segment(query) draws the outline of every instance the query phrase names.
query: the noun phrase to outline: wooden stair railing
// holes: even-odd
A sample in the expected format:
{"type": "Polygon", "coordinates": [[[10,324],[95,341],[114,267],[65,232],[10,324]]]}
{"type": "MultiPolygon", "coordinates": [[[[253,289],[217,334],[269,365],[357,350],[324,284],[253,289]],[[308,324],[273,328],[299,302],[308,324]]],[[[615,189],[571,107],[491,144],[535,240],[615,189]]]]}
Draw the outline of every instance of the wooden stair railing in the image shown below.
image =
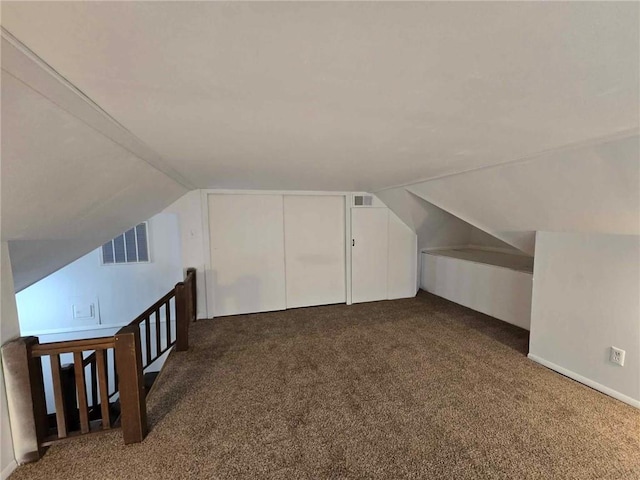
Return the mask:
{"type": "Polygon", "coordinates": [[[42,344],[35,342],[31,345],[30,352],[32,358],[49,357],[52,377],[55,408],[56,429],[55,433],[50,433],[48,427],[46,436],[41,441],[46,446],[56,440],[111,428],[112,420],[109,408],[108,373],[107,352],[115,348],[114,337],[107,337],[42,344]],[[70,402],[64,388],[60,355],[69,353],[73,355],[74,392],[77,397],[77,408],[79,420],[79,431],[73,431],[74,424],[70,420],[72,416],[70,402]],[[99,408],[100,414],[100,425],[90,426],[90,412],[99,408]],[[84,357],[84,352],[93,351],[89,356],[84,357]],[[86,374],[87,366],[90,370],[90,375],[86,374]],[[88,387],[91,394],[88,398],[88,387]]]}
{"type": "Polygon", "coordinates": [[[10,402],[10,413],[18,418],[28,441],[22,443],[23,452],[15,452],[19,461],[33,461],[40,457],[45,447],[53,443],[82,435],[104,432],[116,428],[121,428],[125,444],[141,442],[147,434],[146,393],[144,383],[144,370],[174,346],[177,351],[187,351],[189,325],[196,318],[196,269],[188,269],[185,279],[125,327],[121,328],[114,336],[40,344],[36,337],[21,337],[2,346],[3,363],[8,372],[4,381],[12,385],[12,393],[20,396],[21,402],[10,402]],[[47,414],[42,358],[49,357],[55,414],[47,414]],[[62,355],[72,358],[72,364],[62,365],[62,355]],[[161,315],[165,316],[164,337],[163,343],[161,315]]]}

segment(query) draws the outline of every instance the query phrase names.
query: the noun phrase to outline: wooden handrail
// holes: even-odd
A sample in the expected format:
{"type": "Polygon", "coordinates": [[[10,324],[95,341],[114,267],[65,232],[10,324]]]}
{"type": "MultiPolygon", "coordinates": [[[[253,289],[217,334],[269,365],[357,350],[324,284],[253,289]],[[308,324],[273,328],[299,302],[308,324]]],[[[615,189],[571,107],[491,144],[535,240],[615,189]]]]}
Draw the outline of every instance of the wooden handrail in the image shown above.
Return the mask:
{"type": "Polygon", "coordinates": [[[139,324],[146,320],[152,313],[169,300],[174,297],[175,293],[175,288],[174,288],[163,296],[150,307],[128,324],[128,325],[135,324],[139,324]]]}
{"type": "Polygon", "coordinates": [[[112,337],[102,337],[86,339],[38,344],[32,346],[31,351],[32,356],[39,357],[55,354],[81,352],[99,349],[114,348],[114,338],[112,337]]]}
{"type": "Polygon", "coordinates": [[[196,269],[189,268],[184,279],[136,318],[112,336],[40,344],[36,337],[22,337],[3,346],[3,360],[7,350],[11,362],[20,364],[18,384],[28,386],[26,411],[32,413],[33,421],[27,426],[37,448],[20,457],[27,461],[37,460],[43,452],[43,447],[66,438],[107,430],[121,426],[125,444],[139,442],[147,435],[147,425],[143,371],[175,345],[175,351],[187,351],[189,324],[196,319],[197,304],[196,289],[196,269]],[[55,434],[50,429],[45,400],[41,358],[49,356],[55,407],[55,434]],[[120,422],[111,416],[111,401],[118,393],[120,397],[120,422]],[[73,364],[61,366],[62,354],[73,354],[73,364]],[[161,314],[164,308],[166,341],[162,342],[161,314]],[[109,393],[110,378],[115,382],[115,390],[109,393]],[[142,335],[145,339],[144,358],[141,342],[142,335]],[[175,307],[172,330],[172,298],[175,307]],[[155,335],[150,334],[154,325],[155,335]],[[141,332],[143,324],[146,332],[141,332]]]}

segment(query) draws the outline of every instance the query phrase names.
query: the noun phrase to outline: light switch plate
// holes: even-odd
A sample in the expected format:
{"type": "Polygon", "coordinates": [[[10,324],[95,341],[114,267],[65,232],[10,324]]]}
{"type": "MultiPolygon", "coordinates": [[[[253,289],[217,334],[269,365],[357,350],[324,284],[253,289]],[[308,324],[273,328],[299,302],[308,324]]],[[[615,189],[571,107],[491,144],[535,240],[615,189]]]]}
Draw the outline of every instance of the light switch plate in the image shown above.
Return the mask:
{"type": "Polygon", "coordinates": [[[85,303],[81,304],[73,304],[73,319],[83,319],[94,318],[95,314],[95,309],[93,303],[85,303]]]}

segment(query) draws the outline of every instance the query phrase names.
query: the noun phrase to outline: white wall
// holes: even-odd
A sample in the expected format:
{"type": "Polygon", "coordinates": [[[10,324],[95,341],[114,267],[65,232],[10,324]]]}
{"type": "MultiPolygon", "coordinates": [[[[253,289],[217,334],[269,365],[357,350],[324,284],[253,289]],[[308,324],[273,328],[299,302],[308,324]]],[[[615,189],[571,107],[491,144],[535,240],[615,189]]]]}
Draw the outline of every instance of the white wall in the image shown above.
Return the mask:
{"type": "Polygon", "coordinates": [[[412,297],[416,294],[417,270],[417,235],[393,212],[389,210],[388,227],[388,237],[387,298],[392,299],[412,297]]]}
{"type": "Polygon", "coordinates": [[[412,193],[405,187],[399,187],[381,191],[376,194],[400,219],[418,235],[418,250],[471,245],[482,247],[496,248],[503,250],[517,252],[513,247],[420,197],[412,193]]]}
{"type": "Polygon", "coordinates": [[[422,253],[421,288],[427,291],[472,309],[526,329],[530,328],[532,274],[508,268],[427,253],[422,253]]]}
{"type": "Polygon", "coordinates": [[[197,269],[196,279],[197,291],[197,318],[207,318],[206,281],[205,277],[206,261],[204,251],[206,241],[203,225],[202,190],[192,190],[184,195],[163,211],[167,213],[172,213],[178,215],[182,264],[183,269],[193,267],[197,269]]]}
{"type": "Polygon", "coordinates": [[[469,246],[515,253],[522,253],[515,248],[412,193],[406,187],[399,187],[381,191],[376,194],[389,208],[409,228],[417,235],[415,260],[417,265],[416,290],[419,286],[423,261],[419,254],[422,250],[430,250],[451,247],[469,246]]]}
{"type": "Polygon", "coordinates": [[[183,279],[178,219],[175,214],[161,213],[148,220],[148,233],[151,262],[147,263],[114,265],[101,265],[101,249],[97,249],[20,292],[16,295],[22,335],[41,334],[127,324],[172,288],[174,284],[183,279]],[[94,319],[73,319],[72,304],[95,303],[100,318],[94,319]]]}
{"type": "Polygon", "coordinates": [[[502,251],[506,253],[512,253],[522,255],[523,252],[497,238],[488,233],[481,230],[471,225],[469,241],[469,246],[478,247],[482,249],[488,249],[502,251]]]}
{"type": "Polygon", "coordinates": [[[640,237],[631,235],[538,232],[536,242],[530,346],[530,358],[581,382],[640,408],[640,237]],[[626,350],[625,366],[621,367],[608,362],[611,345],[626,350]]]}
{"type": "MultiPolygon", "coordinates": [[[[1,292],[0,301],[0,344],[3,344],[19,336],[19,326],[14,291],[14,287],[8,247],[7,242],[2,242],[0,260],[0,288],[1,292]]],[[[5,387],[3,370],[0,368],[0,452],[0,477],[5,480],[16,466],[13,450],[13,442],[8,411],[7,397],[5,387]]]]}
{"type": "Polygon", "coordinates": [[[393,212],[410,228],[417,234],[418,238],[417,244],[419,249],[468,245],[472,226],[451,214],[413,194],[403,187],[380,191],[375,193],[384,203],[393,212]]]}

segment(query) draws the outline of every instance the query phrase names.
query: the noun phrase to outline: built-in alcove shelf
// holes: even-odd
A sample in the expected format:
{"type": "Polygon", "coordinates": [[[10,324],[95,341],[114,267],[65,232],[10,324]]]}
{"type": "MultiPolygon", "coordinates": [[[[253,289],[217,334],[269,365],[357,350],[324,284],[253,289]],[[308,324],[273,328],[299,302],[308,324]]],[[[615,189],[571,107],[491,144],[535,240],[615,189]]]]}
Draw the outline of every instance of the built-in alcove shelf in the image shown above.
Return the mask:
{"type": "Polygon", "coordinates": [[[530,329],[533,258],[528,256],[470,247],[461,247],[435,250],[423,250],[421,256],[421,288],[427,291],[472,309],[526,329],[530,329]]]}
{"type": "Polygon", "coordinates": [[[450,257],[468,261],[511,269],[528,273],[533,273],[533,257],[525,255],[492,250],[483,249],[475,247],[456,247],[456,248],[425,250],[421,253],[450,257]]]}

